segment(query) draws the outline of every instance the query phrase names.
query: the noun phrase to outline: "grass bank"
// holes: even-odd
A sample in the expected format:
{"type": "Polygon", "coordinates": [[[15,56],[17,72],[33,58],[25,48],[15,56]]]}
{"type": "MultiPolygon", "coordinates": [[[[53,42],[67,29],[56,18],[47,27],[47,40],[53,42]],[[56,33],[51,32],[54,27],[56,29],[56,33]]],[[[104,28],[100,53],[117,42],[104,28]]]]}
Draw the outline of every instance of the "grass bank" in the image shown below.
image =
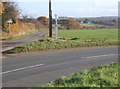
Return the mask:
{"type": "Polygon", "coordinates": [[[50,83],[40,86],[40,88],[39,87],[37,88],[31,88],[33,89],[41,89],[41,87],[120,87],[118,81],[118,67],[120,67],[120,63],[113,63],[113,64],[101,66],[96,68],[92,68],[92,69],[88,71],[88,70],[78,73],[69,75],[70,76],[63,76],[54,81],[51,81],[50,83]]]}
{"type": "Polygon", "coordinates": [[[46,31],[42,29],[40,30],[36,30],[29,32],[27,32],[24,34],[16,36],[13,36],[1,39],[4,41],[5,40],[18,39],[26,36],[34,33],[39,32],[46,31]]]}
{"type": "Polygon", "coordinates": [[[3,52],[5,54],[20,53],[20,52],[37,51],[41,50],[56,49],[66,48],[79,47],[88,47],[99,46],[103,46],[116,45],[120,44],[119,42],[118,44],[118,29],[106,29],[104,30],[98,29],[94,30],[63,30],[59,31],[59,37],[61,37],[61,38],[57,40],[53,38],[49,38],[43,39],[38,40],[38,41],[27,44],[21,45],[13,49],[3,52]]]}

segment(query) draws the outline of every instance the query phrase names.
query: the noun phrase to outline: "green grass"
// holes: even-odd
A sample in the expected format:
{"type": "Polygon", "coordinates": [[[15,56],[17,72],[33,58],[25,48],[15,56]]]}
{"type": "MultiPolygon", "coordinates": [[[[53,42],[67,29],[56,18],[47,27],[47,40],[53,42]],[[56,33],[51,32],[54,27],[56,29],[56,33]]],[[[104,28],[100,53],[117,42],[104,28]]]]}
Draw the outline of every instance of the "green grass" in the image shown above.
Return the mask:
{"type": "Polygon", "coordinates": [[[30,44],[21,45],[13,49],[3,52],[5,54],[19,53],[21,52],[36,51],[42,50],[55,49],[67,48],[78,47],[85,47],[100,46],[118,45],[119,44],[118,41],[118,30],[116,29],[108,29],[100,30],[102,29],[97,29],[95,30],[63,30],[59,31],[59,37],[62,37],[71,38],[71,40],[65,40],[60,39],[56,40],[52,38],[48,38],[40,40],[36,42],[28,43],[30,44]],[[78,39],[72,40],[73,39],[76,38],[78,39]]]}
{"type": "Polygon", "coordinates": [[[95,30],[60,30],[59,33],[59,37],[76,38],[74,37],[76,37],[80,39],[81,40],[88,39],[86,40],[91,39],[107,39],[111,40],[109,39],[114,40],[118,40],[118,29],[97,29],[95,30]]]}
{"type": "Polygon", "coordinates": [[[40,88],[39,87],[37,88],[31,88],[33,89],[41,89],[41,87],[120,87],[118,81],[118,66],[120,69],[120,63],[111,63],[113,64],[101,66],[96,68],[92,68],[91,70],[86,70],[82,72],[74,74],[72,74],[68,76],[63,76],[54,81],[51,81],[50,83],[40,86],[40,88]]]}
{"type": "Polygon", "coordinates": [[[93,24],[81,23],[82,26],[92,27],[95,26],[105,26],[103,25],[93,24]]]}

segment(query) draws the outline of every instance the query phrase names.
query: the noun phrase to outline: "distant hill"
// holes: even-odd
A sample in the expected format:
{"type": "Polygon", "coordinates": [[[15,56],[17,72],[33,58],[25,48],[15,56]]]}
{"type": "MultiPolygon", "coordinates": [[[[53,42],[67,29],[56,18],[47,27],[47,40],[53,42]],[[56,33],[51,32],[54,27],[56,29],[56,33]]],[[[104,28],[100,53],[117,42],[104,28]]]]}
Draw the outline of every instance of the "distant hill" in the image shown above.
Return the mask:
{"type": "Polygon", "coordinates": [[[75,20],[81,23],[82,22],[87,22],[85,21],[95,24],[103,25],[112,26],[117,26],[118,24],[118,17],[116,16],[106,16],[102,17],[88,17],[84,18],[86,17],[82,18],[74,18],[75,20]]]}
{"type": "Polygon", "coordinates": [[[104,16],[102,17],[89,17],[77,18],[73,18],[76,20],[82,20],[86,19],[93,20],[110,20],[114,19],[117,20],[119,18],[116,16],[104,16]]]}

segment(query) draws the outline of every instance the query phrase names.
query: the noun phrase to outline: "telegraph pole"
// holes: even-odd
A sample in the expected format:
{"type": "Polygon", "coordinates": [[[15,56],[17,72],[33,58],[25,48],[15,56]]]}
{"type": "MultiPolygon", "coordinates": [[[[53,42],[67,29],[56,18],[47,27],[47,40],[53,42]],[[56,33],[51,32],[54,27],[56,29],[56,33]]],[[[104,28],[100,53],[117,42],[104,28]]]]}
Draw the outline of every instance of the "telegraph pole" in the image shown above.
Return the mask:
{"type": "Polygon", "coordinates": [[[51,4],[51,0],[49,0],[49,37],[52,37],[52,15],[51,4]]]}

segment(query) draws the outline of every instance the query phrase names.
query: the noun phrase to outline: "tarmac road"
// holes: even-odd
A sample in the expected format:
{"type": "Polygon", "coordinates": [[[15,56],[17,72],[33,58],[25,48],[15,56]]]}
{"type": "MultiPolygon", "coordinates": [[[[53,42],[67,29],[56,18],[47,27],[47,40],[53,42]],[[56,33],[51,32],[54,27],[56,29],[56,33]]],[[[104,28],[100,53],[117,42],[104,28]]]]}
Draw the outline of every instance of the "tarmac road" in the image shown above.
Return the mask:
{"type": "Polygon", "coordinates": [[[116,47],[106,47],[102,48],[94,48],[84,49],[66,50],[58,51],[45,53],[41,54],[41,53],[16,56],[12,57],[7,57],[3,59],[2,58],[3,66],[3,72],[1,74],[3,78],[3,87],[33,87],[42,85],[54,80],[61,76],[65,76],[70,74],[80,72],[87,69],[92,69],[90,68],[95,67],[106,64],[109,64],[113,62],[117,62],[118,60],[118,48],[116,47]]]}
{"type": "Polygon", "coordinates": [[[9,40],[2,42],[2,51],[1,49],[2,52],[8,50],[9,50],[19,45],[29,43],[43,37],[44,35],[48,33],[48,31],[42,31],[44,32],[39,32],[31,34],[27,36],[23,37],[19,39],[9,40]]]}

